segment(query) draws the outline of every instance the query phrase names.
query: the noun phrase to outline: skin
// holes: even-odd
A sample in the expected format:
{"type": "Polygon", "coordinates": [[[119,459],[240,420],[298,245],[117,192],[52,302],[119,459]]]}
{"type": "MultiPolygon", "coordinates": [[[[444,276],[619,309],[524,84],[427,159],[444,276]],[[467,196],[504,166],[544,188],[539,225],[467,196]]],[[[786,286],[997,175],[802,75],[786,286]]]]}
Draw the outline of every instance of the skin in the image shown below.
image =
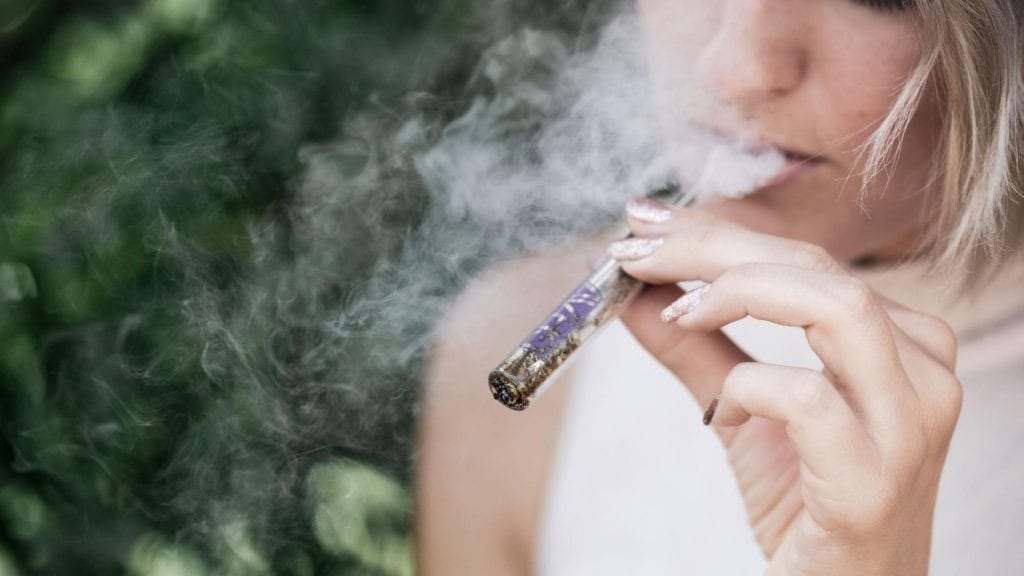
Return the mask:
{"type": "MultiPolygon", "coordinates": [[[[419,420],[420,427],[416,487],[417,574],[510,576],[530,573],[550,462],[570,387],[556,383],[538,404],[521,413],[511,411],[493,400],[485,384],[488,374],[519,342],[519,338],[533,329],[588,272],[587,251],[576,248],[508,263],[478,278],[463,293],[440,328],[427,372],[423,414],[419,420]],[[495,306],[496,302],[515,301],[515,306],[495,306]],[[530,281],[543,272],[545,284],[530,281]]],[[[589,253],[600,255],[601,247],[595,243],[589,253]]]]}
{"type": "Polygon", "coordinates": [[[729,456],[756,537],[769,562],[767,574],[927,574],[932,520],[940,474],[961,405],[961,388],[953,373],[957,347],[951,331],[941,320],[902,308],[875,295],[865,283],[847,274],[827,253],[806,243],[758,233],[696,211],[676,210],[667,223],[629,221],[636,236],[664,238],[664,244],[649,255],[622,263],[629,274],[660,286],[647,292],[623,318],[640,343],[682,380],[698,401],[707,405],[719,394],[712,422],[729,456]],[[779,324],[804,328],[809,344],[825,365],[823,372],[756,363],[717,330],[747,315],[779,324]],[[710,287],[697,307],[673,324],[663,323],[657,313],[681,294],[674,282],[684,278],[709,280],[710,287]]]}
{"type": "Polygon", "coordinates": [[[817,159],[790,177],[743,200],[710,203],[704,212],[675,209],[666,223],[629,219],[635,236],[664,238],[664,244],[650,255],[623,264],[627,272],[661,288],[649,291],[624,318],[638,339],[706,405],[720,392],[714,426],[726,447],[758,540],[769,561],[768,574],[926,574],[936,489],[961,403],[960,385],[953,374],[956,341],[943,321],[887,303],[845,270],[853,260],[897,255],[920,234],[928,196],[928,169],[939,121],[935,99],[926,99],[911,124],[891,182],[869,182],[862,198],[863,143],[893,106],[896,90],[912,71],[921,51],[909,13],[885,11],[844,0],[739,0],[720,2],[646,0],[642,2],[656,75],[666,95],[681,83],[667,55],[696,42],[700,99],[692,112],[670,115],[691,122],[710,117],[728,119],[713,128],[726,133],[747,135],[817,159]],[[825,368],[820,372],[756,363],[718,333],[718,328],[747,315],[784,325],[802,327],[825,368]],[[680,295],[674,283],[695,278],[712,283],[702,303],[672,326],[664,326],[655,312],[680,295]],[[699,17],[671,18],[673,10],[695,11],[699,17]]]}
{"type": "Polygon", "coordinates": [[[639,5],[663,117],[667,120],[669,139],[688,137],[684,126],[700,124],[728,134],[745,136],[819,158],[820,163],[799,177],[739,201],[720,202],[709,208],[715,213],[758,230],[802,240],[821,246],[841,261],[897,252],[917,235],[923,213],[930,162],[938,140],[938,102],[926,97],[906,134],[903,151],[890,179],[868,184],[865,195],[860,194],[865,157],[859,149],[895,103],[896,92],[918,61],[920,48],[909,13],[881,11],[847,0],[640,0],[639,5]],[[697,54],[694,65],[681,66],[678,54],[697,54]]]}
{"type": "MultiPolygon", "coordinates": [[[[926,574],[937,485],[961,404],[961,388],[953,374],[957,343],[944,321],[888,302],[846,270],[863,259],[884,260],[902,255],[922,234],[929,193],[929,168],[936,149],[940,104],[932,93],[915,114],[889,179],[864,183],[861,147],[894,103],[897,89],[912,71],[921,49],[910,14],[883,11],[845,0],[644,0],[639,3],[668,139],[681,138],[694,123],[722,134],[750,139],[813,158],[782,180],[740,200],[714,200],[697,210],[673,209],[659,222],[628,218],[635,236],[664,240],[652,253],[623,263],[627,272],[654,285],[622,317],[639,342],[672,371],[704,406],[720,395],[712,426],[726,447],[758,542],[769,560],[768,574],[926,574]],[[826,368],[818,372],[758,364],[719,332],[719,327],[747,315],[802,329],[826,368]],[[677,322],[663,323],[659,312],[682,295],[675,283],[695,279],[711,283],[705,299],[677,322]]],[[[551,450],[496,455],[481,430],[514,438],[525,430],[522,420],[501,421],[479,414],[492,402],[482,385],[487,371],[515,342],[476,365],[453,365],[460,352],[447,344],[466,332],[465,319],[487,317],[484,295],[501,283],[482,281],[459,302],[441,336],[428,384],[419,484],[420,567],[423,574],[528,574],[551,450]],[[515,476],[497,503],[488,480],[515,476]],[[466,463],[452,463],[443,452],[455,450],[466,463]],[[458,486],[457,498],[438,488],[458,486]]],[[[544,415],[529,428],[555,431],[562,412],[564,397],[544,397],[544,415]]],[[[566,292],[559,286],[525,305],[538,318],[566,292]]],[[[532,275],[520,269],[506,278],[513,290],[532,275]]]]}

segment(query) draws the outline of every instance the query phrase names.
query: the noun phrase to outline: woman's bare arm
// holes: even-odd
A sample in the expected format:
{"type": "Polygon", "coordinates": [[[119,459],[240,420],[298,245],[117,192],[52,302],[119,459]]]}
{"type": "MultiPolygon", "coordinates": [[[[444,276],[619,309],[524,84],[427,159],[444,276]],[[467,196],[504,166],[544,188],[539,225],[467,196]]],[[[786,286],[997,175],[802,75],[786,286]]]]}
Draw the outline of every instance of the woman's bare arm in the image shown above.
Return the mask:
{"type": "Polygon", "coordinates": [[[425,576],[492,575],[523,575],[531,573],[536,533],[540,519],[546,480],[568,391],[566,386],[554,385],[544,397],[525,412],[513,412],[492,399],[487,384],[487,375],[566,295],[589,271],[579,250],[573,250],[573,256],[541,256],[503,264],[473,283],[459,298],[438,334],[428,370],[417,467],[417,548],[419,572],[425,576]]]}

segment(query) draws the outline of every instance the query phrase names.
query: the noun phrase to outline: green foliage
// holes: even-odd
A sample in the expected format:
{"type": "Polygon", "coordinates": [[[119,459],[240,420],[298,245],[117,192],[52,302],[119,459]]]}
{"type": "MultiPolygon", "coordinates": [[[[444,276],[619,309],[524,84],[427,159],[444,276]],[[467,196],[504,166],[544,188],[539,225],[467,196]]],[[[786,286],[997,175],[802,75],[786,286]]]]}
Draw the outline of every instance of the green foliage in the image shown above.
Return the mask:
{"type": "MultiPolygon", "coordinates": [[[[414,180],[376,178],[393,185],[374,194],[372,186],[324,191],[324,204],[306,205],[318,170],[329,170],[328,183],[367,177],[368,167],[406,166],[408,157],[384,154],[357,136],[402,126],[401,94],[430,90],[417,104],[441,120],[463,109],[462,91],[479,47],[525,19],[556,27],[570,25],[585,8],[577,1],[553,10],[549,3],[376,0],[93,0],[4,0],[0,10],[0,196],[0,574],[407,574],[411,572],[409,478],[418,352],[404,345],[401,334],[429,332],[429,315],[401,327],[363,316],[348,303],[368,290],[367,277],[386,279],[401,265],[405,235],[419,225],[429,200],[414,180]],[[323,322],[331,314],[347,318],[344,326],[323,322]]],[[[440,274],[433,296],[442,299],[477,262],[462,262],[440,274]]]]}

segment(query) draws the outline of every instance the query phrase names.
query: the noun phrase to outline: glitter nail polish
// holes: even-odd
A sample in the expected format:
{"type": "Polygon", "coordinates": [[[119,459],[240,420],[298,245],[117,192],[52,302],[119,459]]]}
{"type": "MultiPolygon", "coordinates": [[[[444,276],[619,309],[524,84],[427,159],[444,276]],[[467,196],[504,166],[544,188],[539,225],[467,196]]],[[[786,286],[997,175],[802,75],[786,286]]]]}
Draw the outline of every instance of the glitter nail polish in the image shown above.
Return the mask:
{"type": "Polygon", "coordinates": [[[626,212],[629,217],[636,220],[649,223],[663,223],[669,221],[672,217],[671,209],[667,206],[659,202],[646,198],[636,198],[630,200],[626,206],[626,212]]]}
{"type": "Polygon", "coordinates": [[[710,284],[706,284],[699,288],[685,294],[664,309],[661,313],[661,320],[665,323],[669,323],[677,320],[684,315],[692,312],[705,298],[710,288],[710,284]]]}
{"type": "Polygon", "coordinates": [[[612,243],[608,248],[608,252],[609,256],[618,261],[626,261],[637,260],[649,256],[664,244],[664,238],[630,238],[612,243]]]}

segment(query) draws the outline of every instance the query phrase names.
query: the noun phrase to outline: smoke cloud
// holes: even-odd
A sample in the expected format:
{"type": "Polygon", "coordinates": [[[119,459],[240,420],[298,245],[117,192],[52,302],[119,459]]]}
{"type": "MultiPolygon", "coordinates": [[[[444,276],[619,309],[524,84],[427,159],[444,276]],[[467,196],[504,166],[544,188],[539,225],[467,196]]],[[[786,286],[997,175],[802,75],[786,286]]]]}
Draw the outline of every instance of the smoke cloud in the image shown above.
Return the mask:
{"type": "MultiPolygon", "coordinates": [[[[253,510],[279,510],[302,498],[302,478],[329,459],[368,460],[390,477],[408,478],[419,375],[432,326],[458,287],[489,262],[544,248],[569,237],[596,234],[619,220],[624,201],[675,180],[698,183],[695,189],[740,195],[778,169],[780,160],[768,154],[753,154],[694,133],[692,150],[674,149],[664,141],[651,91],[639,20],[627,9],[611,19],[583,50],[561,34],[530,28],[515,32],[484,51],[466,91],[472,95],[463,113],[445,124],[431,117],[432,96],[410,94],[403,109],[370,113],[348,122],[340,140],[305,148],[300,157],[305,168],[291,198],[286,257],[274,255],[278,242],[269,228],[252,230],[252,243],[265,247],[252,280],[227,291],[209,289],[209,279],[196,277],[196,297],[186,304],[187,312],[204,335],[203,366],[213,385],[228,388],[222,410],[208,416],[208,433],[221,439],[200,451],[182,450],[180,468],[198,472],[196,488],[178,496],[179,505],[213,511],[215,527],[245,517],[256,534],[267,531],[266,518],[254,517],[253,510]]],[[[346,500],[333,497],[312,504],[319,518],[366,514],[360,510],[319,510],[346,500]]]]}
{"type": "MultiPolygon", "coordinates": [[[[97,470],[95,485],[115,503],[132,498],[116,491],[114,479],[131,478],[147,497],[129,506],[152,534],[117,527],[115,555],[128,572],[202,574],[312,573],[313,549],[377,573],[402,574],[410,572],[408,484],[425,349],[439,316],[466,281],[494,262],[602,232],[619,221],[625,200],[677,180],[696,194],[742,195],[780,169],[780,157],[700,133],[664,134],[665,104],[654,97],[640,23],[630,6],[607,12],[588,6],[575,33],[516,25],[505,2],[474,7],[501,35],[483,51],[458,99],[417,91],[346,117],[336,138],[302,146],[285,201],[242,221],[246,227],[203,240],[182,224],[195,215],[227,211],[271,178],[245,169],[291,149],[314,105],[288,100],[286,87],[303,79],[283,73],[272,82],[238,73],[214,89],[216,114],[233,115],[253,92],[270,90],[281,96],[248,104],[265,116],[257,139],[210,122],[182,125],[183,143],[160,140],[177,122],[131,106],[84,116],[80,146],[66,152],[66,162],[104,183],[95,194],[74,196],[56,222],[73,222],[46,246],[46,255],[65,257],[85,246],[134,246],[162,260],[149,283],[180,282],[188,296],[179,300],[171,291],[109,325],[75,317],[77,296],[102,293],[102,282],[123,272],[123,261],[88,276],[97,286],[34,279],[30,269],[0,262],[0,303],[32,299],[49,285],[60,284],[70,303],[62,309],[76,329],[48,336],[53,355],[78,355],[75,366],[92,366],[87,386],[65,387],[53,405],[75,407],[66,424],[76,442],[50,442],[60,423],[18,432],[18,471],[56,479],[87,462],[97,470]],[[144,330],[175,330],[152,356],[138,335],[144,330]],[[177,527],[184,517],[191,527],[172,542],[153,527],[177,527]],[[159,215],[135,229],[118,223],[138,219],[138,213],[159,215]],[[156,470],[131,469],[138,461],[160,463],[156,470]],[[160,447],[142,456],[140,446],[160,447]]],[[[209,36],[217,41],[261,47],[259,33],[209,36]]],[[[181,93],[159,91],[162,105],[175,106],[181,93]]],[[[205,98],[205,78],[198,72],[193,81],[205,98]]],[[[271,29],[280,23],[258,21],[253,30],[271,29]]],[[[41,177],[49,190],[63,183],[41,177]]],[[[32,410],[44,411],[42,394],[32,410]]]]}

